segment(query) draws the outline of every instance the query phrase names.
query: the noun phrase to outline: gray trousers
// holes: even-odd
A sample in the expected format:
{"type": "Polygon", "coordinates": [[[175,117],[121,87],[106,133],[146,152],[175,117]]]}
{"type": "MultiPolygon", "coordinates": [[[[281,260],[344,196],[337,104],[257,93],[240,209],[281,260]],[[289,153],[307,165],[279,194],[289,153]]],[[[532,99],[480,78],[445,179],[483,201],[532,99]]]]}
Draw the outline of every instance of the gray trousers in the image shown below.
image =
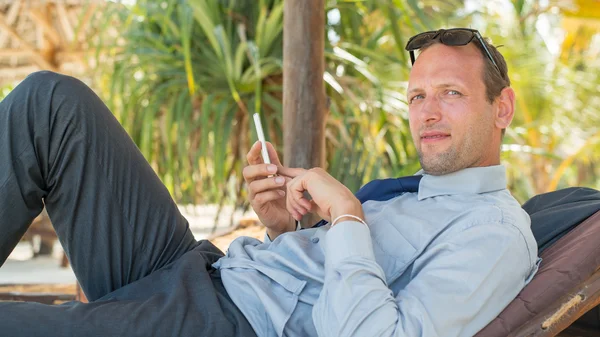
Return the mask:
{"type": "Polygon", "coordinates": [[[0,265],[2,265],[45,203],[48,213],[77,278],[90,303],[71,302],[55,306],[32,303],[0,302],[0,336],[256,336],[247,320],[232,302],[224,289],[218,271],[209,266],[224,254],[208,241],[197,242],[190,231],[186,219],[181,215],[166,189],[135,145],[103,102],[83,83],[73,78],[48,72],[39,72],[29,76],[0,103],[0,265]]]}

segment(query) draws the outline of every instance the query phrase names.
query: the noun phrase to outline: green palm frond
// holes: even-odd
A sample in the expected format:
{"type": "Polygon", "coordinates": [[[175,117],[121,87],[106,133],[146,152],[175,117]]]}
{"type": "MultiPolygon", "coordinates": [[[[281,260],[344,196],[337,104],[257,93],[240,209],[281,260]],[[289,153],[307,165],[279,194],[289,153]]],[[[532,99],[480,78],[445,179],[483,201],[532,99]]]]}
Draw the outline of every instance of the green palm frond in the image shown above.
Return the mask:
{"type": "MultiPolygon", "coordinates": [[[[326,6],[326,91],[331,103],[326,126],[327,165],[330,172],[354,191],[372,178],[413,174],[420,166],[411,140],[405,94],[411,64],[403,47],[411,36],[419,32],[445,27],[460,26],[480,29],[495,42],[501,41],[507,45],[501,49],[507,59],[518,103],[513,126],[507,131],[503,159],[509,166],[510,188],[522,201],[555,183],[557,187],[578,183],[592,185],[598,182],[600,152],[596,142],[584,142],[598,133],[600,99],[597,94],[600,77],[598,60],[588,57],[565,62],[549,49],[538,24],[540,14],[553,25],[560,23],[560,17],[551,7],[561,8],[557,1],[548,1],[545,8],[532,0],[498,0],[513,7],[510,13],[498,13],[486,2],[479,5],[461,0],[328,0],[326,6]]],[[[119,20],[124,43],[102,46],[111,50],[112,62],[107,64],[99,82],[105,99],[177,201],[194,203],[209,202],[230,203],[246,206],[241,170],[245,162],[245,155],[256,136],[248,115],[260,111],[268,136],[278,150],[282,149],[283,0],[236,1],[232,0],[169,0],[158,3],[150,0],[139,0],[133,7],[121,7],[113,16],[119,20]]]]}

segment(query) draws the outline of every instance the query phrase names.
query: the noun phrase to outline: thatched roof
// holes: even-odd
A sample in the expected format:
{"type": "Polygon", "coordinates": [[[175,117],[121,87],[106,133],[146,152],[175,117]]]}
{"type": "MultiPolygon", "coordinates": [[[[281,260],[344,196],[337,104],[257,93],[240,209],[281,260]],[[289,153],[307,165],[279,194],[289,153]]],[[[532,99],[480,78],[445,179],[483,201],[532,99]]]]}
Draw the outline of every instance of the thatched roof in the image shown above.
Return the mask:
{"type": "Polygon", "coordinates": [[[89,51],[98,29],[94,24],[100,22],[99,17],[107,3],[103,0],[0,0],[0,85],[20,80],[28,74],[34,71],[45,69],[76,75],[83,74],[90,65],[90,60],[85,54],[89,51]]]}

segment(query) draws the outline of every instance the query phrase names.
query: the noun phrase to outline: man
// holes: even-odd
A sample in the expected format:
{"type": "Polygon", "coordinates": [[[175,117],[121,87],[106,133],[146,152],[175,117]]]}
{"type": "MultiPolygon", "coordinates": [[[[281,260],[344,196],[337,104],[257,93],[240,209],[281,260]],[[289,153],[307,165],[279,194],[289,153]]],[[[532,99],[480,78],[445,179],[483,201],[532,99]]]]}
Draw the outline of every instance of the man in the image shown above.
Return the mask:
{"type": "Polygon", "coordinates": [[[73,79],[43,72],[29,77],[0,104],[0,157],[8,159],[0,162],[0,262],[5,259],[44,202],[76,274],[91,303],[55,307],[32,304],[0,303],[0,330],[15,335],[250,336],[471,336],[487,324],[511,301],[536,272],[537,249],[527,215],[506,189],[505,169],[500,165],[499,153],[503,130],[510,124],[514,111],[514,97],[502,56],[475,31],[464,29],[423,33],[409,40],[408,50],[421,50],[410,75],[408,97],[411,129],[423,170],[417,192],[397,193],[390,198],[379,195],[386,182],[357,197],[322,169],[305,170],[282,167],[271,144],[267,146],[274,165],[262,164],[259,142],[250,149],[244,175],[249,187],[252,205],[267,229],[265,242],[243,237],[233,242],[224,258],[208,241],[196,242],[168,194],[109,111],[90,90],[73,79]],[[294,222],[309,212],[316,212],[331,224],[297,232],[294,222]]]}

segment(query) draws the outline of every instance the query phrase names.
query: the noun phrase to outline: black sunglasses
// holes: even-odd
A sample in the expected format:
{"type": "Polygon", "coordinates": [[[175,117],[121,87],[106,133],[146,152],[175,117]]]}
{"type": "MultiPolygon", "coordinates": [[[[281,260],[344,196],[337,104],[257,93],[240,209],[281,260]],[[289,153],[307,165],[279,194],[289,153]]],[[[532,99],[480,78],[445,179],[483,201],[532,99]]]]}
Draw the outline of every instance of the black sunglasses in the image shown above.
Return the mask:
{"type": "Polygon", "coordinates": [[[488,48],[482,36],[477,30],[465,28],[453,28],[451,29],[442,29],[435,31],[424,32],[416,35],[410,38],[405,48],[410,54],[412,64],[414,65],[415,61],[415,56],[414,51],[420,49],[428,42],[435,39],[439,39],[439,41],[445,45],[452,46],[463,46],[469,44],[476,37],[488,57],[501,75],[501,72],[498,66],[488,48]]]}

